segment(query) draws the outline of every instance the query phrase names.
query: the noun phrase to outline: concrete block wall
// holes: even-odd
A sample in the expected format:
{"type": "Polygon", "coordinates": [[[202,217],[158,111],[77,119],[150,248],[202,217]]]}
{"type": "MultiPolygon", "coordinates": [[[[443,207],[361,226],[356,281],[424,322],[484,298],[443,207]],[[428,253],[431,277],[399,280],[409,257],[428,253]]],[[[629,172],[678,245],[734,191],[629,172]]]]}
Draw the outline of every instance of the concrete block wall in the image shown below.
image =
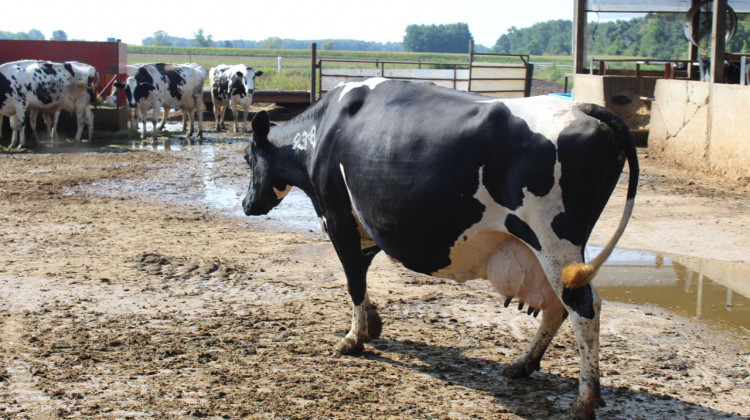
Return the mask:
{"type": "Polygon", "coordinates": [[[750,87],[736,85],[716,84],[694,81],[670,80],[659,80],[656,85],[651,113],[651,122],[648,140],[648,148],[650,156],[676,163],[689,168],[697,169],[736,178],[750,177],[750,121],[747,117],[747,109],[750,104],[750,87]]]}

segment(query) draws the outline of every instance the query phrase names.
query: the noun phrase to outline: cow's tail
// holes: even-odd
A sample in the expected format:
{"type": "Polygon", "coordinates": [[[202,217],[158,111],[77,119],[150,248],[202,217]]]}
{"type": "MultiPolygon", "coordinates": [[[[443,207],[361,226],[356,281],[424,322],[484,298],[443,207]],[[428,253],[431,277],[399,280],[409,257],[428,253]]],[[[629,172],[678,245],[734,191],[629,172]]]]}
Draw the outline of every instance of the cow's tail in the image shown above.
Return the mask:
{"type": "Polygon", "coordinates": [[[617,230],[599,254],[589,263],[577,263],[569,265],[563,268],[562,276],[565,287],[572,289],[587,286],[612,252],[624,232],[632,213],[634,205],[639,175],[639,167],[636,148],[631,134],[625,123],[617,116],[604,108],[595,106],[586,106],[582,110],[587,114],[598,119],[609,126],[614,132],[623,149],[629,168],[629,180],[625,207],[617,230]]]}

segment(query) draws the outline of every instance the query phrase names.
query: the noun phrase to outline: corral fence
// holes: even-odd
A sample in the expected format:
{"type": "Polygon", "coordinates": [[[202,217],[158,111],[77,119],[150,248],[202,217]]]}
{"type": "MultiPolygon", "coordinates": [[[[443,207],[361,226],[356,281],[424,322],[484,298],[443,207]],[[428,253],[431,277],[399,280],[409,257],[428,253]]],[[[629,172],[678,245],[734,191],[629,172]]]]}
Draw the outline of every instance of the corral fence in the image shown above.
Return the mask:
{"type": "Polygon", "coordinates": [[[312,91],[317,93],[315,100],[322,98],[326,93],[342,83],[369,77],[381,77],[397,80],[431,82],[444,87],[462,91],[474,92],[501,98],[514,98],[530,96],[534,64],[530,62],[528,55],[519,55],[475,53],[471,43],[466,62],[447,63],[443,62],[371,60],[335,59],[319,59],[315,61],[315,45],[313,45],[313,65],[317,71],[317,80],[313,79],[319,87],[312,86],[312,91]]]}

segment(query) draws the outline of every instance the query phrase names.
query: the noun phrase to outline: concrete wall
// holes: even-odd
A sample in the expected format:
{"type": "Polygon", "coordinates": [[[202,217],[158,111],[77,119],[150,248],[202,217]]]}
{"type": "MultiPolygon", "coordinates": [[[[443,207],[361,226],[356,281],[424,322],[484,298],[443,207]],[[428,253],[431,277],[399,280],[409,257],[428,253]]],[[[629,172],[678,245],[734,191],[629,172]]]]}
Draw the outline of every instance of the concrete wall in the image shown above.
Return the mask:
{"type": "Polygon", "coordinates": [[[732,177],[750,177],[750,121],[745,117],[747,107],[750,102],[750,86],[715,84],[703,82],[675,80],[658,80],[654,94],[655,100],[652,106],[650,132],[648,140],[648,148],[650,156],[680,164],[689,168],[704,170],[732,177]]]}

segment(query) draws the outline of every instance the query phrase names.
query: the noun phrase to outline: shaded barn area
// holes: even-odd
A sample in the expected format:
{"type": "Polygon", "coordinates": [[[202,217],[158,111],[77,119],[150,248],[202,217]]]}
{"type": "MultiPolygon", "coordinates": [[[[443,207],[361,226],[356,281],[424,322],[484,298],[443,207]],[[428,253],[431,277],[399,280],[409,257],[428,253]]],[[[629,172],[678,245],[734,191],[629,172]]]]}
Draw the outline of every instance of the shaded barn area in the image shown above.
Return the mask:
{"type": "Polygon", "coordinates": [[[695,0],[638,0],[623,2],[608,0],[574,0],[574,100],[595,103],[608,107],[620,115],[628,124],[640,145],[648,147],[649,155],[693,169],[701,170],[735,178],[750,177],[750,133],[741,113],[750,98],[750,89],[745,54],[726,50],[726,45],[733,32],[731,25],[736,23],[736,15],[750,13],[750,0],[719,0],[710,2],[695,0]],[[698,48],[697,42],[689,44],[689,57],[685,60],[660,60],[644,58],[623,60],[610,57],[587,57],[587,22],[589,13],[624,13],[676,13],[685,15],[686,31],[686,44],[691,37],[695,42],[704,32],[702,48],[698,48]],[[629,62],[635,69],[627,70],[611,68],[623,62],[629,62]]]}

